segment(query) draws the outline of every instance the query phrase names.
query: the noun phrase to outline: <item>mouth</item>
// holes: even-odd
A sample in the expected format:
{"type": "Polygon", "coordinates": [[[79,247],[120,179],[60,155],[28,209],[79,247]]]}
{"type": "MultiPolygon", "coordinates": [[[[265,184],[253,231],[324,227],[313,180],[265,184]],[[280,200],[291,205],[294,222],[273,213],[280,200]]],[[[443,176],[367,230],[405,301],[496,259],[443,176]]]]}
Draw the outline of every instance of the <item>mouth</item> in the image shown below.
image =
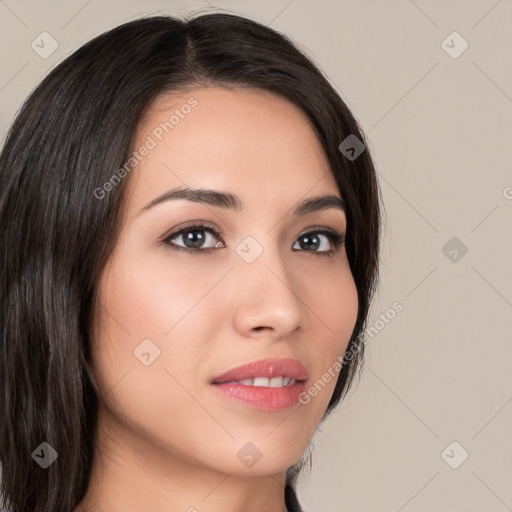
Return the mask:
{"type": "Polygon", "coordinates": [[[231,381],[227,382],[214,382],[211,384],[236,384],[253,387],[268,387],[277,388],[288,387],[292,386],[297,382],[304,382],[304,380],[301,381],[287,376],[279,376],[270,378],[264,377],[258,376],[260,377],[249,378],[238,380],[231,381]]]}
{"type": "Polygon", "coordinates": [[[298,381],[301,382],[306,381],[309,377],[307,370],[299,361],[289,358],[285,358],[275,359],[264,359],[256,360],[246,364],[238,366],[222,374],[212,378],[210,384],[216,384],[231,383],[235,382],[244,385],[260,387],[281,387],[291,385],[298,381]]]}
{"type": "Polygon", "coordinates": [[[267,411],[277,411],[286,409],[297,404],[300,394],[305,390],[305,382],[309,377],[306,368],[300,363],[293,359],[265,359],[255,361],[232,369],[212,379],[209,384],[224,396],[251,408],[267,411]]]}

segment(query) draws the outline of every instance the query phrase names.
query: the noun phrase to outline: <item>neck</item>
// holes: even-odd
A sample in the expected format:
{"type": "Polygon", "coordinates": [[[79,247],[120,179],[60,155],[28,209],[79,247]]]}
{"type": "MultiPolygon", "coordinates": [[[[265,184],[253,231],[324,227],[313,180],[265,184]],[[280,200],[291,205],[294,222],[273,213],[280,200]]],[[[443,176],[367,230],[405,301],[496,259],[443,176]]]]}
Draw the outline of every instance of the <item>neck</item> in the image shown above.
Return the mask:
{"type": "Polygon", "coordinates": [[[115,431],[117,435],[101,436],[97,439],[89,485],[85,496],[74,512],[96,512],[100,511],[119,512],[200,512],[204,510],[211,512],[262,512],[287,512],[284,495],[286,479],[284,471],[278,473],[248,476],[233,472],[223,473],[200,464],[196,461],[172,456],[141,436],[136,436],[132,433],[115,431]]]}

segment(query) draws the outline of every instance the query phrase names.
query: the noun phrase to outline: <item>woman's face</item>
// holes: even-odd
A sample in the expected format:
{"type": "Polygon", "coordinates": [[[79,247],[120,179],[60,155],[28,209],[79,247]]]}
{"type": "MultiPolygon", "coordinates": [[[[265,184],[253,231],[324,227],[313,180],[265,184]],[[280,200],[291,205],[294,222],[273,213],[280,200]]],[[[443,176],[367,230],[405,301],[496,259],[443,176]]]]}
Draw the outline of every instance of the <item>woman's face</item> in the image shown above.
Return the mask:
{"type": "MultiPolygon", "coordinates": [[[[140,124],[133,150],[138,152],[137,163],[124,179],[129,179],[125,221],[119,239],[99,282],[93,341],[93,361],[103,399],[100,404],[100,425],[111,430],[110,445],[139,453],[162,468],[198,466],[223,473],[263,475],[280,473],[297,461],[313,435],[332,396],[336,379],[321,380],[344,353],[357,317],[357,293],[343,244],[339,247],[319,228],[343,234],[347,228],[344,210],[333,206],[295,215],[296,206],[309,198],[327,195],[341,196],[319,142],[302,112],[287,101],[266,92],[209,88],[158,97],[140,124]],[[301,389],[306,391],[320,379],[319,392],[305,400],[273,407],[266,389],[249,388],[267,396],[266,401],[252,402],[227,396],[211,383],[213,378],[239,365],[267,358],[292,358],[306,367],[308,378],[301,389]],[[210,189],[235,195],[242,205],[240,209],[180,199],[162,201],[143,209],[156,198],[178,187],[210,189]],[[162,244],[163,239],[186,224],[207,223],[207,227],[195,228],[162,244]]],[[[272,388],[279,401],[287,392],[272,388]]]]}

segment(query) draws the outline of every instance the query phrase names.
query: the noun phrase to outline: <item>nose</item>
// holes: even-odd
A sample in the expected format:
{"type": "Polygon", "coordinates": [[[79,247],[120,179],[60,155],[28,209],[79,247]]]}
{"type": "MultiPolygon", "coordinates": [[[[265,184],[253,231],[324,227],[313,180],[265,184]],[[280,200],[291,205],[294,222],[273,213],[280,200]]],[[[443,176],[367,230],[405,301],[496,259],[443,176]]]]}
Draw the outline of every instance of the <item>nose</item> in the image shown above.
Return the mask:
{"type": "Polygon", "coordinates": [[[235,277],[238,286],[235,295],[237,304],[234,315],[235,328],[245,337],[266,337],[270,336],[276,339],[285,338],[299,328],[304,326],[305,316],[305,305],[300,295],[297,281],[286,269],[280,256],[277,251],[265,250],[256,260],[251,263],[241,260],[237,262],[235,269],[235,277]]]}

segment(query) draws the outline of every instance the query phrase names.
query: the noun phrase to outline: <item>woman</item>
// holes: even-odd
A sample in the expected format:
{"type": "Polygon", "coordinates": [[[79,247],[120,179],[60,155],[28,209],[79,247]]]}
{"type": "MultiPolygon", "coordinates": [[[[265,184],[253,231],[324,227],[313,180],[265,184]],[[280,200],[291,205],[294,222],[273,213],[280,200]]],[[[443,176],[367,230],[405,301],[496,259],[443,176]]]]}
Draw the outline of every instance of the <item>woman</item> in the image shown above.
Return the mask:
{"type": "Polygon", "coordinates": [[[345,395],[363,358],[368,312],[377,283],[381,207],[375,169],[356,119],[317,67],[284,36],[249,19],[227,14],[206,14],[183,21],[165,16],[138,19],[120,26],[88,42],[49,73],[24,104],[10,130],[0,157],[1,308],[0,379],[5,414],[0,421],[0,458],[3,468],[2,492],[7,511],[39,511],[301,511],[295,488],[312,435],[345,395]]]}

